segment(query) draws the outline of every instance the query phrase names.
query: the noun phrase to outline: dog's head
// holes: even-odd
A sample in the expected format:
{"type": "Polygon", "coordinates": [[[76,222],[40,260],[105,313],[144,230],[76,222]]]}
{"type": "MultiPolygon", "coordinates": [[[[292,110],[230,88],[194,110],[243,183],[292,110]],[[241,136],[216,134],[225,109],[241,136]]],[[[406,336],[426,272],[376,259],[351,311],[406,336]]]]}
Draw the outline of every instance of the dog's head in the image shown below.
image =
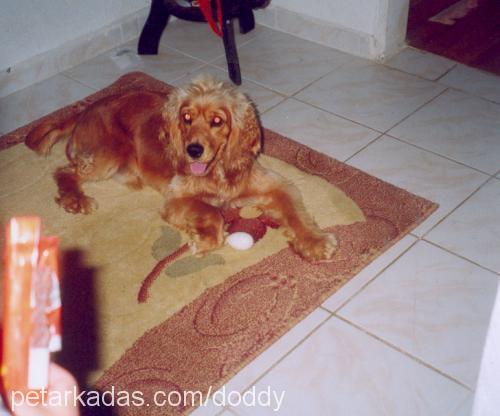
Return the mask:
{"type": "Polygon", "coordinates": [[[200,77],[184,88],[178,88],[171,93],[165,107],[163,115],[167,125],[167,150],[174,166],[181,175],[206,176],[210,174],[216,166],[222,166],[225,176],[236,176],[243,170],[249,169],[261,148],[261,129],[254,106],[248,98],[234,87],[210,77],[200,77]]]}

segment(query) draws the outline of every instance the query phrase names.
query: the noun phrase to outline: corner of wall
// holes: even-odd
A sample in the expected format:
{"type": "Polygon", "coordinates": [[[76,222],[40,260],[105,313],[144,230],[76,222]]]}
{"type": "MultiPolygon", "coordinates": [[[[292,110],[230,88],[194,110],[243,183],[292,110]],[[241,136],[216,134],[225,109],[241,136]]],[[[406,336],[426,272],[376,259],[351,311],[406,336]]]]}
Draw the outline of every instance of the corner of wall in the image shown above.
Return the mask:
{"type": "Polygon", "coordinates": [[[295,12],[279,6],[273,6],[272,3],[269,7],[256,13],[256,21],[260,24],[281,31],[351,54],[362,57],[369,58],[371,49],[371,36],[356,30],[303,14],[295,12]]]}
{"type": "Polygon", "coordinates": [[[409,6],[409,0],[380,0],[378,4],[378,9],[376,15],[376,21],[374,25],[376,31],[372,39],[371,52],[371,59],[381,62],[385,61],[403,49],[406,45],[406,35],[409,6]]]}

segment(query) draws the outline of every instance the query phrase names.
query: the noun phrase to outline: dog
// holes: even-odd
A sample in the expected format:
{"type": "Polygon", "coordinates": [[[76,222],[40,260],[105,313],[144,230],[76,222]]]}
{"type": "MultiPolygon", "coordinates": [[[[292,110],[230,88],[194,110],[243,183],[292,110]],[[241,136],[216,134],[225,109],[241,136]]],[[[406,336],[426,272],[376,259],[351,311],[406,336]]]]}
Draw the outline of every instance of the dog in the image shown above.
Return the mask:
{"type": "Polygon", "coordinates": [[[66,154],[69,164],[57,169],[54,174],[58,189],[57,203],[68,212],[88,214],[97,207],[95,200],[83,193],[81,186],[84,182],[116,178],[134,190],[148,185],[161,193],[166,199],[161,212],[162,219],[189,235],[193,252],[202,255],[224,244],[224,223],[221,208],[253,206],[275,219],[283,230],[293,250],[308,261],[319,262],[332,260],[337,247],[335,235],[321,231],[305,210],[299,191],[279,175],[262,167],[257,160],[262,144],[262,130],[255,107],[248,97],[232,86],[210,77],[200,77],[185,87],[175,89],[168,94],[146,91],[132,91],[104,98],[92,104],[84,111],[58,124],[48,121],[37,126],[26,137],[26,146],[45,156],[57,141],[67,137],[66,154]]]}

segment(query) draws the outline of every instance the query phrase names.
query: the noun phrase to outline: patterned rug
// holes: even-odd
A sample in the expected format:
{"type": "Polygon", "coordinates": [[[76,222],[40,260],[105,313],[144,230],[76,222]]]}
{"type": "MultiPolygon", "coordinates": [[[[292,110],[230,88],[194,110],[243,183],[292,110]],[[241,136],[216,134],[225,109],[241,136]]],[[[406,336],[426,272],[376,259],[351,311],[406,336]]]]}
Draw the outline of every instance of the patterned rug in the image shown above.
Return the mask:
{"type": "MultiPolygon", "coordinates": [[[[142,281],[157,261],[180,246],[186,240],[184,236],[161,220],[158,213],[163,201],[158,194],[149,189],[133,192],[114,181],[85,184],[86,192],[97,199],[100,209],[88,216],[68,214],[54,203],[56,188],[51,175],[56,166],[64,164],[64,144],[58,144],[48,158],[39,157],[22,145],[25,135],[39,120],[0,138],[0,219],[3,225],[11,215],[34,214],[42,216],[46,234],[55,234],[61,237],[63,254],[62,273],[64,351],[58,360],[77,374],[84,385],[91,385],[103,391],[141,391],[145,401],[152,403],[154,392],[214,391],[317,307],[370,262],[403,237],[436,209],[435,204],[382,181],[269,130],[265,130],[264,152],[259,161],[294,182],[301,192],[308,210],[322,228],[334,231],[339,242],[339,250],[333,262],[314,266],[302,260],[290,250],[279,230],[268,230],[264,238],[248,251],[240,252],[227,246],[202,258],[186,255],[169,266],[151,287],[149,300],[143,304],[137,303],[137,294],[142,281]]],[[[60,120],[105,96],[129,89],[139,89],[169,91],[171,87],[142,73],[129,73],[109,87],[46,117],[60,120]]],[[[149,407],[147,415],[188,413],[193,407],[180,405],[176,407],[149,407]]],[[[119,407],[116,414],[143,414],[140,408],[119,407]]]]}

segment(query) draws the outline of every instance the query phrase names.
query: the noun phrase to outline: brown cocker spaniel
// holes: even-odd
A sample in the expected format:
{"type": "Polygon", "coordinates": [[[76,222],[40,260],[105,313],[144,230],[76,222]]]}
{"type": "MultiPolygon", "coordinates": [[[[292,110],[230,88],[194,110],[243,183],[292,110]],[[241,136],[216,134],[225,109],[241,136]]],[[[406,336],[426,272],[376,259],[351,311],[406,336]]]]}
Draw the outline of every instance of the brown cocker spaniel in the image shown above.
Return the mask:
{"type": "Polygon", "coordinates": [[[133,91],[105,98],[93,104],[84,111],[57,125],[49,122],[42,123],[30,132],[26,140],[27,146],[41,154],[46,154],[55,142],[64,137],[68,137],[66,152],[69,164],[56,170],[54,176],[59,188],[56,202],[69,212],[89,214],[96,206],[95,200],[83,193],[81,186],[82,182],[117,178],[135,190],[148,185],[160,192],[166,199],[161,215],[167,222],[190,235],[195,253],[205,253],[222,245],[224,241],[224,223],[220,208],[250,206],[257,207],[278,222],[284,230],[292,248],[305,259],[315,262],[330,260],[336,250],[335,237],[320,230],[305,210],[298,190],[276,173],[264,169],[256,160],[261,147],[261,128],[253,105],[246,96],[231,86],[211,78],[201,77],[184,88],[175,89],[168,95],[145,91],[133,91]]]}

